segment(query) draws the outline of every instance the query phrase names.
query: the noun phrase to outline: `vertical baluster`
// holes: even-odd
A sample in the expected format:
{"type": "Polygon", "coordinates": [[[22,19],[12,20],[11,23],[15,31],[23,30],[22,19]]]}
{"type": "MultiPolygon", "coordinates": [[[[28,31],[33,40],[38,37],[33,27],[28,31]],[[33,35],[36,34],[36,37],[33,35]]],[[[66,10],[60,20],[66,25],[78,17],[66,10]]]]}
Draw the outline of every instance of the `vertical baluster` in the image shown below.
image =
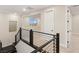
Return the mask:
{"type": "Polygon", "coordinates": [[[59,53],[59,33],[57,33],[56,36],[56,53],[59,53]]]}
{"type": "Polygon", "coordinates": [[[20,28],[20,39],[22,39],[22,28],[20,28]]]}
{"type": "Polygon", "coordinates": [[[55,36],[53,36],[53,53],[55,53],[56,49],[55,45],[56,45],[55,41],[55,39],[56,41],[55,36]]]}
{"type": "Polygon", "coordinates": [[[30,45],[33,45],[33,30],[31,28],[30,33],[30,45]]]}

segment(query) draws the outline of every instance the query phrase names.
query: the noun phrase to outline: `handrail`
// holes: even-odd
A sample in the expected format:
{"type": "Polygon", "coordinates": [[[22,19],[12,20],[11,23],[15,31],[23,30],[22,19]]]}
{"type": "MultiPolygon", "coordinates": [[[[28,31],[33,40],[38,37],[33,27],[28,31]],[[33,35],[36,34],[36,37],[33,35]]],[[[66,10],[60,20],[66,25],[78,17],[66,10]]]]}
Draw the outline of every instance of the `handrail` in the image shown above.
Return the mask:
{"type": "Polygon", "coordinates": [[[38,51],[39,50],[35,50],[30,53],[37,53],[38,51]]]}
{"type": "Polygon", "coordinates": [[[33,30],[33,32],[35,32],[45,34],[53,36],[56,36],[53,34],[51,34],[43,32],[33,30]]]}
{"type": "Polygon", "coordinates": [[[43,45],[39,47],[39,51],[42,51],[44,47],[54,40],[55,39],[52,39],[50,40],[43,45]]]}
{"type": "Polygon", "coordinates": [[[41,48],[45,47],[47,45],[55,39],[52,39],[50,40],[40,47],[41,48]]]}
{"type": "Polygon", "coordinates": [[[20,28],[16,34],[17,36],[18,34],[20,30],[20,28]]]}
{"type": "Polygon", "coordinates": [[[51,42],[54,40],[52,38],[51,40],[47,42],[43,45],[39,47],[35,46],[37,45],[32,45],[27,41],[23,39],[20,40],[22,41],[30,46],[35,49],[37,50],[33,51],[32,50],[32,54],[34,52],[39,52],[43,51],[43,48],[51,42]]]}
{"type": "Polygon", "coordinates": [[[30,30],[22,28],[23,30],[30,31],[30,30]]]}
{"type": "Polygon", "coordinates": [[[53,36],[56,36],[54,34],[44,33],[46,32],[37,31],[30,29],[31,30],[21,28],[24,30],[28,31],[32,30],[34,32],[45,34],[53,36]]]}
{"type": "Polygon", "coordinates": [[[22,41],[30,46],[38,51],[39,51],[39,47],[38,47],[34,45],[32,45],[27,41],[23,39],[21,39],[22,41]]]}
{"type": "Polygon", "coordinates": [[[17,35],[20,34],[20,28],[17,33],[15,35],[15,46],[20,40],[17,41],[17,35]]]}
{"type": "Polygon", "coordinates": [[[20,28],[20,29],[17,33],[15,36],[15,44],[16,43],[18,43],[16,39],[18,39],[16,37],[18,34],[19,32],[20,34],[19,38],[20,36],[20,40],[21,40],[27,44],[37,50],[33,51],[34,52],[38,52],[36,51],[42,52],[44,47],[50,43],[50,42],[55,41],[56,43],[55,42],[56,46],[53,48],[56,48],[56,53],[59,53],[59,33],[56,33],[56,35],[47,33],[42,32],[38,31],[35,31],[31,29],[29,30],[20,28]],[[33,44],[33,32],[40,33],[48,35],[53,36],[52,39],[47,42],[41,46],[39,47],[33,44]],[[30,31],[29,32],[30,34],[29,39],[30,37],[30,42],[27,41],[22,38],[22,30],[30,31]],[[54,37],[54,38],[53,39],[53,37],[54,37]]]}

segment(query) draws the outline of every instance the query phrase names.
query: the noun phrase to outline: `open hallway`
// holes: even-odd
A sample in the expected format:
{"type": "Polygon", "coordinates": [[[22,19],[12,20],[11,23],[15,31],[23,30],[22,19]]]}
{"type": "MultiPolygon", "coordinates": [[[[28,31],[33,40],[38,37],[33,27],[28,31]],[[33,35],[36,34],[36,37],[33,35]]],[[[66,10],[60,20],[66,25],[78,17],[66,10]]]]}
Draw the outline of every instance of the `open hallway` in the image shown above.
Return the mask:
{"type": "Polygon", "coordinates": [[[79,46],[78,48],[79,42],[79,26],[78,28],[79,22],[79,6],[77,5],[7,5],[1,6],[0,4],[0,44],[1,42],[0,48],[0,52],[5,53],[9,52],[10,53],[29,53],[34,52],[32,53],[36,52],[47,53],[54,53],[52,52],[57,53],[79,53],[79,46]]]}

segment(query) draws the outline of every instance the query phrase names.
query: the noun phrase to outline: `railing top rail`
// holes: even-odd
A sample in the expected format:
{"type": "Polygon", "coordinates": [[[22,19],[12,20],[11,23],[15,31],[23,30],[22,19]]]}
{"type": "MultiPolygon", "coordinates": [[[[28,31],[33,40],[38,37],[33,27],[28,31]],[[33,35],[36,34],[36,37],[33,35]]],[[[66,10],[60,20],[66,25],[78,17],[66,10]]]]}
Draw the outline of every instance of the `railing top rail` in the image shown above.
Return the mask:
{"type": "Polygon", "coordinates": [[[18,35],[18,34],[20,30],[21,29],[19,29],[15,36],[18,35]]]}
{"type": "Polygon", "coordinates": [[[33,30],[33,32],[35,32],[45,34],[53,36],[56,36],[53,34],[51,34],[43,32],[33,30]]]}
{"type": "MultiPolygon", "coordinates": [[[[40,51],[41,52],[45,46],[49,44],[50,42],[55,41],[56,41],[56,53],[59,53],[59,33],[55,34],[57,35],[46,33],[42,32],[33,30],[32,29],[28,30],[26,29],[20,28],[17,34],[16,34],[15,37],[16,38],[16,35],[19,35],[18,34],[20,31],[20,38],[22,35],[21,36],[22,30],[23,30],[31,32],[34,32],[44,34],[52,36],[54,36],[54,38],[53,38],[44,44],[42,46],[38,47],[37,46],[33,44],[31,46],[30,42],[32,41],[29,42],[25,40],[22,38],[19,39],[21,40],[32,47],[38,51],[35,52],[40,51]],[[54,39],[55,39],[55,40],[54,41],[54,39]]],[[[31,37],[33,41],[33,37],[30,36],[30,39],[31,37]]],[[[33,33],[32,34],[33,36],[33,33]]],[[[18,43],[18,42],[17,41],[17,43],[18,43]]]]}
{"type": "Polygon", "coordinates": [[[30,31],[30,30],[22,28],[23,30],[30,31]]]}
{"type": "Polygon", "coordinates": [[[32,30],[33,29],[27,30],[29,29],[25,29],[21,28],[24,30],[29,31],[31,30],[34,32],[44,34],[54,36],[56,35],[52,34],[51,34],[39,31],[32,30]]]}

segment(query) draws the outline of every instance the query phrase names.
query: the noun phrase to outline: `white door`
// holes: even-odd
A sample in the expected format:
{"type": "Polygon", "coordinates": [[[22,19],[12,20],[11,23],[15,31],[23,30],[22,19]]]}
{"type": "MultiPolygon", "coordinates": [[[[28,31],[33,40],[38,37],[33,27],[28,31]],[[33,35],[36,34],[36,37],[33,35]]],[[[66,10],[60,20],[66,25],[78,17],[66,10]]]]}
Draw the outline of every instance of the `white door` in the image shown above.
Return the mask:
{"type": "Polygon", "coordinates": [[[55,9],[51,8],[44,11],[44,32],[52,34],[54,33],[54,10],[55,9]]]}

